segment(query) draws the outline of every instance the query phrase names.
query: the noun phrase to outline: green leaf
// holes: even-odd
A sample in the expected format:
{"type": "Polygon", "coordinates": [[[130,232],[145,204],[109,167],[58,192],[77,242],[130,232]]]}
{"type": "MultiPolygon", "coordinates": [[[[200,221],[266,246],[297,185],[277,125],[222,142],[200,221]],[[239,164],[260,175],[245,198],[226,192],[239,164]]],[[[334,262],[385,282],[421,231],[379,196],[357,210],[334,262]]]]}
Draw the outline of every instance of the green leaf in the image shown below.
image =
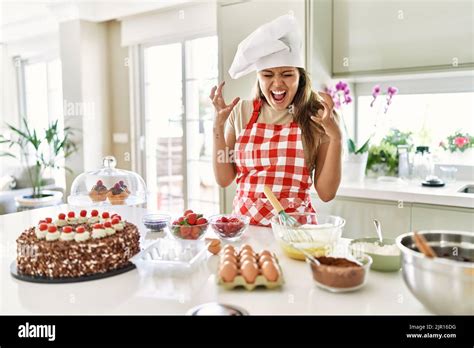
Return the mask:
{"type": "Polygon", "coordinates": [[[9,152],[1,151],[0,152],[0,157],[11,157],[15,158],[17,157],[13,154],[9,152]]]}
{"type": "Polygon", "coordinates": [[[11,130],[20,136],[26,139],[29,139],[29,136],[25,133],[13,126],[9,124],[6,125],[11,129],[9,130],[11,130]]]}
{"type": "Polygon", "coordinates": [[[354,141],[352,139],[348,138],[347,142],[349,153],[355,153],[356,147],[354,141]]]}
{"type": "Polygon", "coordinates": [[[370,137],[364,144],[361,148],[354,153],[359,154],[367,152],[369,149],[369,143],[371,139],[370,137]]]}

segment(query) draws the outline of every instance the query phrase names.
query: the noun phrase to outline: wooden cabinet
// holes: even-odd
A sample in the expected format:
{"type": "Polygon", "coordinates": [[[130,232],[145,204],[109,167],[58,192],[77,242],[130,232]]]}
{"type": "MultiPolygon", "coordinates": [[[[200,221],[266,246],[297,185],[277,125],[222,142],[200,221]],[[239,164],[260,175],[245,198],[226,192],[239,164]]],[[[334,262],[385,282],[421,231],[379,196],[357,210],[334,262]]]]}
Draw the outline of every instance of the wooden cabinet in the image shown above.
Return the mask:
{"type": "Polygon", "coordinates": [[[333,2],[333,73],[337,75],[386,71],[408,72],[412,70],[456,70],[464,67],[468,68],[474,66],[474,28],[472,24],[474,20],[472,1],[468,0],[444,1],[429,1],[421,0],[367,1],[339,0],[333,2]]]}

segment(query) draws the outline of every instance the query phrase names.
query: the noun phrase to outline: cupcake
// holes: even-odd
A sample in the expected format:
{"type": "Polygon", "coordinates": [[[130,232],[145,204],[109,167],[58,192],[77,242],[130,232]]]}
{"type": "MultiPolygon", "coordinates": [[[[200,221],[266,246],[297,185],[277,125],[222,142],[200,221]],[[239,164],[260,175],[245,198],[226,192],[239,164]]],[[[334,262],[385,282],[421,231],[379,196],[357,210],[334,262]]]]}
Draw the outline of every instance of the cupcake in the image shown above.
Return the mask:
{"type": "Polygon", "coordinates": [[[111,204],[116,205],[123,205],[125,204],[125,200],[128,198],[129,194],[120,184],[121,183],[116,183],[112,189],[107,193],[107,197],[111,203],[111,204]]]}
{"type": "Polygon", "coordinates": [[[125,185],[124,180],[123,182],[122,180],[118,182],[119,184],[124,190],[126,192],[129,194],[131,193],[128,188],[126,184],[125,185]]]}
{"type": "Polygon", "coordinates": [[[101,202],[106,200],[107,199],[107,195],[109,191],[106,186],[105,186],[101,180],[98,180],[96,184],[94,185],[89,193],[89,197],[91,198],[93,202],[101,202]]]}

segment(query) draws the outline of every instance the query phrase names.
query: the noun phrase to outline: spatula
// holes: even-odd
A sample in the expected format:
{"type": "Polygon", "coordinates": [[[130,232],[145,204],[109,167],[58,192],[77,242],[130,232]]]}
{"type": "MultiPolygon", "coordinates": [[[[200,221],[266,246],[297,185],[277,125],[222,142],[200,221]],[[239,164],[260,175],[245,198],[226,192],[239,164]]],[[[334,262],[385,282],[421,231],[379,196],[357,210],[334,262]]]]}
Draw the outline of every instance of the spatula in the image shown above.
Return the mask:
{"type": "Polygon", "coordinates": [[[429,258],[433,258],[437,257],[436,253],[435,252],[428,243],[426,239],[423,235],[418,233],[415,230],[413,237],[415,243],[417,247],[423,254],[429,258]]]}

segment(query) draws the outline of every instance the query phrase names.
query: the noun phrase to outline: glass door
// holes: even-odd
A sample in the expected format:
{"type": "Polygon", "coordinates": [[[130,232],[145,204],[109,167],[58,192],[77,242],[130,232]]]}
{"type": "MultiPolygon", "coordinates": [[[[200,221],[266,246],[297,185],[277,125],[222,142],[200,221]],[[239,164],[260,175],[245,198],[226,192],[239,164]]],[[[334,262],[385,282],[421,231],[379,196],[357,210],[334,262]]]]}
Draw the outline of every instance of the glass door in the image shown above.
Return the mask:
{"type": "Polygon", "coordinates": [[[184,206],[184,174],[183,103],[182,62],[182,43],[174,43],[173,44],[153,46],[144,49],[144,87],[145,109],[145,156],[147,185],[153,196],[153,200],[149,204],[153,208],[170,211],[181,211],[184,206]]]}
{"type": "Polygon", "coordinates": [[[208,97],[211,87],[217,83],[217,36],[211,36],[168,44],[145,47],[143,52],[144,64],[145,147],[146,179],[149,190],[153,192],[153,199],[149,204],[149,208],[178,213],[190,208],[206,214],[219,213],[219,190],[214,178],[212,166],[212,131],[213,109],[208,97]]]}

